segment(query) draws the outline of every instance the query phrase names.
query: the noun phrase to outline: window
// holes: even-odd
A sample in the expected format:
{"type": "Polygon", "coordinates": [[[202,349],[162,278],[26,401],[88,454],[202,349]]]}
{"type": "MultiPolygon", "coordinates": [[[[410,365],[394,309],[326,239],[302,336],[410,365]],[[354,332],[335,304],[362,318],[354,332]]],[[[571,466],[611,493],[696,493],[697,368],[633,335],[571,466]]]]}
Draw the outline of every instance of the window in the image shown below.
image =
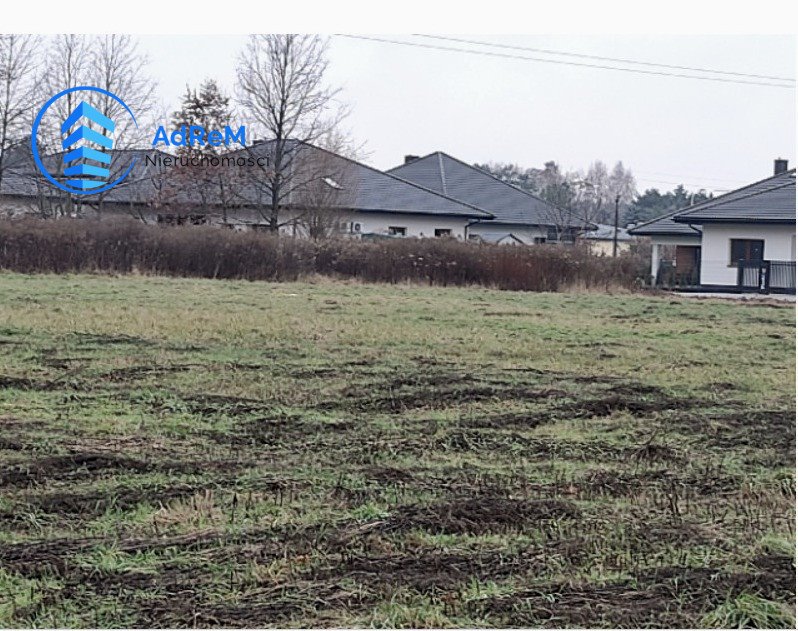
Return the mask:
{"type": "Polygon", "coordinates": [[[546,242],[546,237],[542,237],[538,236],[533,238],[533,243],[536,244],[545,244],[546,242]]]}
{"type": "Polygon", "coordinates": [[[389,226],[388,229],[388,234],[394,236],[406,236],[407,232],[407,227],[389,226]]]}
{"type": "Polygon", "coordinates": [[[437,237],[449,237],[453,234],[451,229],[435,229],[434,232],[434,236],[437,237]]]}
{"type": "Polygon", "coordinates": [[[730,256],[730,266],[736,266],[739,260],[748,261],[760,261],[764,259],[764,240],[738,239],[731,239],[730,256]]]}

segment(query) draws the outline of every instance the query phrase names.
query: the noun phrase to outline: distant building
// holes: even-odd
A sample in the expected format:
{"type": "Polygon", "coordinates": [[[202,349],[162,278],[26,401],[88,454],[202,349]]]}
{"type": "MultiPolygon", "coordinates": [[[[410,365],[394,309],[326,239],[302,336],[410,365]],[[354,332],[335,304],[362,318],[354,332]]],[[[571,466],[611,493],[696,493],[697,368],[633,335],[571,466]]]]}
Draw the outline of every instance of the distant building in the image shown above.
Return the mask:
{"type": "Polygon", "coordinates": [[[469,234],[476,238],[486,235],[511,234],[513,239],[502,241],[508,243],[518,239],[524,244],[535,244],[551,242],[572,242],[584,227],[583,222],[571,217],[569,213],[529,192],[502,181],[490,174],[438,150],[424,157],[405,156],[405,163],[386,172],[480,209],[491,214],[494,218],[490,220],[476,219],[469,228],[469,234]]]}
{"type": "MultiPolygon", "coordinates": [[[[589,246],[592,253],[601,256],[612,256],[614,251],[614,246],[616,239],[616,231],[614,226],[605,224],[596,224],[598,228],[586,232],[581,235],[581,239],[585,241],[589,246]]],[[[629,251],[632,242],[634,238],[627,230],[619,227],[617,231],[617,253],[629,251]]]]}
{"type": "Polygon", "coordinates": [[[753,291],[795,293],[796,192],[795,169],[788,170],[787,161],[779,159],[775,161],[774,175],[765,179],[687,208],[681,209],[637,226],[629,231],[632,235],[649,236],[652,241],[651,281],[653,285],[721,291],[753,291]]]}
{"type": "MultiPolygon", "coordinates": [[[[112,151],[112,163],[118,169],[136,159],[137,163],[127,180],[100,197],[90,196],[73,198],[51,185],[29,163],[5,172],[0,191],[0,213],[7,215],[40,214],[92,216],[98,214],[130,215],[149,223],[168,225],[209,224],[244,230],[263,230],[269,226],[265,216],[270,200],[270,191],[263,174],[251,169],[205,171],[154,166],[154,159],[175,159],[174,155],[155,150],[112,151]]],[[[282,233],[300,236],[312,236],[321,233],[353,236],[372,235],[399,237],[449,237],[465,240],[473,222],[492,220],[492,214],[475,206],[309,144],[289,143],[293,179],[289,192],[281,201],[279,224],[282,233]]],[[[272,142],[262,142],[223,156],[267,157],[272,150],[272,142]]],[[[47,156],[56,173],[59,155],[47,156]]]]}

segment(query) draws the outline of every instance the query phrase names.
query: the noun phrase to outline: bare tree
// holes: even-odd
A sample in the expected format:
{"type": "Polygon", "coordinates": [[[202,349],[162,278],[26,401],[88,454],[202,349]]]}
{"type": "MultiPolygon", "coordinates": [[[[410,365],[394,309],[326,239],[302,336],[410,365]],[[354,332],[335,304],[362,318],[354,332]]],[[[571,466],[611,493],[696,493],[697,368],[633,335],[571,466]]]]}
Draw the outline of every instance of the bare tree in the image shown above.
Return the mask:
{"type": "Polygon", "coordinates": [[[293,226],[296,234],[315,240],[328,239],[343,234],[345,220],[350,214],[355,205],[358,184],[355,164],[350,156],[359,151],[350,138],[340,132],[333,132],[320,139],[317,147],[304,146],[296,162],[300,177],[306,184],[294,195],[293,214],[293,226]]]}
{"type": "Polygon", "coordinates": [[[637,193],[635,179],[632,173],[631,169],[626,169],[621,161],[618,161],[614,167],[608,179],[608,188],[610,192],[610,196],[613,200],[618,197],[621,208],[626,208],[633,200],[637,193]]]}
{"type": "MultiPolygon", "coordinates": [[[[154,96],[156,84],[147,74],[148,58],[138,50],[138,43],[127,35],[104,35],[95,39],[91,45],[89,72],[90,85],[103,89],[118,96],[130,107],[138,122],[138,127],[117,100],[95,92],[88,94],[90,104],[115,123],[114,138],[115,157],[110,166],[109,182],[116,180],[130,164],[131,157],[121,152],[147,148],[150,140],[145,137],[145,130],[154,110],[154,96]]],[[[98,212],[102,210],[107,191],[91,197],[90,202],[98,212]]],[[[122,182],[121,186],[134,185],[133,179],[122,182]]]]}
{"type": "Polygon", "coordinates": [[[605,223],[606,214],[611,207],[613,202],[609,188],[609,174],[606,164],[600,160],[596,160],[590,166],[581,180],[584,184],[583,193],[578,205],[580,219],[585,227],[595,222],[605,223]]]}
{"type": "Polygon", "coordinates": [[[37,52],[40,42],[40,37],[30,35],[0,34],[0,189],[2,185],[5,170],[20,161],[21,152],[20,147],[30,136],[30,126],[33,118],[31,105],[36,84],[35,77],[39,61],[37,52]]]}
{"type": "Polygon", "coordinates": [[[549,235],[548,240],[558,241],[569,238],[576,222],[577,212],[575,207],[576,197],[578,193],[577,187],[573,183],[573,177],[569,174],[563,172],[557,163],[550,161],[545,163],[543,171],[539,174],[541,197],[547,202],[546,219],[549,223],[549,235]]]}
{"type": "Polygon", "coordinates": [[[255,153],[268,156],[268,164],[261,164],[250,191],[250,202],[255,205],[271,231],[276,232],[280,226],[280,208],[287,203],[292,194],[324,177],[324,173],[309,173],[307,169],[294,169],[294,161],[298,155],[296,148],[308,143],[313,144],[333,130],[347,113],[345,108],[336,107],[335,99],[338,91],[327,86],[323,78],[329,64],[326,57],[327,41],[315,35],[267,34],[263,35],[251,35],[245,50],[241,53],[237,70],[239,103],[257,131],[268,137],[268,142],[250,149],[255,153]]]}
{"type": "MultiPolygon", "coordinates": [[[[53,95],[66,89],[85,85],[101,88],[118,96],[130,107],[139,123],[138,128],[123,106],[115,99],[96,92],[71,92],[59,99],[51,106],[42,122],[38,138],[40,153],[51,154],[47,161],[54,175],[62,176],[64,165],[53,155],[61,151],[62,132],[60,126],[83,100],[115,122],[113,159],[110,166],[109,182],[117,179],[133,160],[124,150],[145,148],[148,140],[144,134],[153,109],[155,84],[146,74],[147,57],[139,52],[137,42],[128,35],[108,35],[96,37],[69,34],[56,36],[51,39],[46,62],[38,82],[38,101],[43,102],[53,95]]],[[[50,195],[60,198],[55,211],[81,213],[85,205],[100,211],[107,198],[107,193],[100,193],[89,198],[73,196],[48,187],[50,195]]],[[[99,133],[108,134],[106,130],[98,128],[99,133]]]]}
{"type": "MultiPolygon", "coordinates": [[[[41,75],[37,81],[37,101],[40,105],[57,93],[67,89],[83,85],[90,85],[91,42],[84,36],[72,34],[55,35],[50,41],[41,75]]],[[[48,111],[48,115],[42,122],[38,140],[40,149],[44,152],[61,151],[61,140],[60,123],[66,119],[84,97],[76,92],[72,92],[57,100],[48,111]]]]}
{"type": "MultiPolygon", "coordinates": [[[[55,35],[49,42],[45,62],[37,81],[36,103],[41,105],[54,95],[66,89],[89,84],[91,46],[88,37],[72,34],[55,35]]],[[[37,135],[37,141],[40,155],[53,176],[58,178],[63,176],[63,166],[58,159],[52,155],[62,150],[60,124],[68,117],[83,98],[78,92],[71,92],[53,103],[42,120],[37,135]]],[[[69,214],[79,211],[79,206],[73,196],[52,186],[37,176],[36,184],[40,191],[40,210],[43,216],[55,216],[69,214]]]]}

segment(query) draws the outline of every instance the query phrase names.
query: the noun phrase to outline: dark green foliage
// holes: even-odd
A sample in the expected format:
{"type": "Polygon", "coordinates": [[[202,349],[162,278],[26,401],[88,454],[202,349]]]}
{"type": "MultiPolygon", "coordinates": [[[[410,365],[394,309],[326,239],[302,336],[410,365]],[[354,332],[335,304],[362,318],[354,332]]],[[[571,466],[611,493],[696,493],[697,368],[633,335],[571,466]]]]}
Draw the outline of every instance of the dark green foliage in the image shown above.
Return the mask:
{"type": "Polygon", "coordinates": [[[676,210],[687,207],[692,204],[697,204],[709,199],[713,196],[702,189],[694,193],[687,191],[683,185],[679,185],[672,191],[661,194],[658,189],[648,189],[643,193],[638,195],[630,206],[626,218],[628,223],[635,223],[649,220],[676,210]]]}

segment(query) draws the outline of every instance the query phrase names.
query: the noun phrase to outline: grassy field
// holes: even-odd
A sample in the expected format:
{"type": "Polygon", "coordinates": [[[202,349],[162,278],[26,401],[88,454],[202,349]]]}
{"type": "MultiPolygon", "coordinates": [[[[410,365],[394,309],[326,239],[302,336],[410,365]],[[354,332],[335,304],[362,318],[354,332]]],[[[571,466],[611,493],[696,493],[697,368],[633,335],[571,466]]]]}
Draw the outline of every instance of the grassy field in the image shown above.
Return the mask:
{"type": "Polygon", "coordinates": [[[0,626],[437,626],[794,626],[795,415],[793,306],[636,295],[544,294],[320,282],[280,284],[101,276],[29,276],[0,273],[0,626]]]}

